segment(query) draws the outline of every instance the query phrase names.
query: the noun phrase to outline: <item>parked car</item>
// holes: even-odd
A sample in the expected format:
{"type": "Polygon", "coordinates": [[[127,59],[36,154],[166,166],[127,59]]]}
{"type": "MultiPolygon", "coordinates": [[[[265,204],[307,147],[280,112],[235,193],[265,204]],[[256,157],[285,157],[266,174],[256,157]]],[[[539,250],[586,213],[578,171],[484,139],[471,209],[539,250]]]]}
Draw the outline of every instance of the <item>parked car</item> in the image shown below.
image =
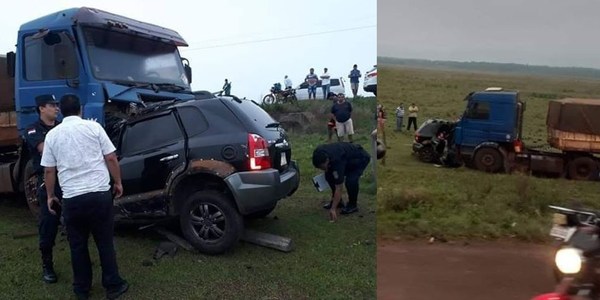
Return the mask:
{"type": "Polygon", "coordinates": [[[244,230],[244,217],[262,217],[274,210],[279,200],[293,195],[299,185],[299,169],[292,157],[291,146],[285,131],[274,119],[255,102],[234,97],[211,97],[206,93],[198,93],[202,100],[192,100],[181,103],[167,102],[150,107],[132,118],[121,121],[118,129],[113,133],[121,168],[124,196],[115,202],[116,222],[134,221],[144,223],[155,223],[163,220],[178,219],[184,237],[197,249],[206,254],[219,254],[231,249],[239,240],[244,230]]]}
{"type": "Polygon", "coordinates": [[[375,65],[372,69],[365,73],[365,79],[363,83],[363,88],[365,92],[370,92],[377,96],[377,66],[375,65]]]}
{"type": "MultiPolygon", "coordinates": [[[[330,92],[337,93],[335,94],[344,93],[345,95],[345,86],[343,78],[330,78],[330,92]]],[[[298,100],[308,100],[308,83],[304,82],[296,87],[296,95],[298,100]]],[[[318,99],[323,99],[323,93],[320,79],[317,84],[316,97],[318,99]]]]}
{"type": "Polygon", "coordinates": [[[428,163],[436,162],[439,157],[436,152],[436,150],[432,142],[434,138],[436,138],[441,131],[448,130],[451,128],[453,123],[442,119],[429,119],[422,123],[415,133],[415,137],[412,148],[415,155],[422,161],[428,163]]]}

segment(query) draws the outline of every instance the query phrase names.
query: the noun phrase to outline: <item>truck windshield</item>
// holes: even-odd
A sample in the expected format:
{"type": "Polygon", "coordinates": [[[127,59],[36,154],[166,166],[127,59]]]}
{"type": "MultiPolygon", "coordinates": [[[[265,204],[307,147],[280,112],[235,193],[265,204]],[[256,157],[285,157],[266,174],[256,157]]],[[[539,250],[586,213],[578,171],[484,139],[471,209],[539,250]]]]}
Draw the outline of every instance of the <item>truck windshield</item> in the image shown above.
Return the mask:
{"type": "Polygon", "coordinates": [[[123,81],[134,83],[159,83],[176,85],[189,89],[189,84],[176,46],[171,44],[139,36],[93,27],[85,27],[83,31],[93,74],[95,78],[104,80],[123,81]]]}

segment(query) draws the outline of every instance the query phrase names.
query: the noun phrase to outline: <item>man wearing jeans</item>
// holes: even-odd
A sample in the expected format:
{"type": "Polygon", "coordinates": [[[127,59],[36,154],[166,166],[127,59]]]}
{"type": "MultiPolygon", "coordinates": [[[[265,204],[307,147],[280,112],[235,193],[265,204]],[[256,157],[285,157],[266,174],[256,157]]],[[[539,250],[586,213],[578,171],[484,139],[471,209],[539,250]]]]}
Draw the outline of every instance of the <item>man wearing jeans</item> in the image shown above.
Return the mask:
{"type": "Polygon", "coordinates": [[[111,193],[109,171],[114,180],[113,189],[116,197],[120,197],[123,192],[119,166],[114,146],[99,123],[81,119],[81,106],[78,97],[74,95],[64,95],[60,102],[60,108],[64,117],[63,122],[47,133],[42,154],[41,165],[45,167],[45,179],[48,210],[54,214],[53,205],[61,204],[69,241],[74,279],[73,290],[79,299],[87,299],[92,285],[92,269],[88,246],[89,235],[92,234],[96,243],[102,268],[102,282],[108,299],[115,299],[127,291],[130,285],[119,276],[113,240],[113,197],[111,193]],[[56,171],[63,195],[62,205],[58,200],[54,192],[56,171]]]}
{"type": "Polygon", "coordinates": [[[327,99],[327,96],[330,90],[330,76],[327,68],[324,68],[324,73],[320,76],[321,80],[321,84],[323,93],[323,99],[327,99]]]}
{"type": "Polygon", "coordinates": [[[314,74],[314,68],[310,68],[309,72],[311,72],[305,77],[305,81],[308,85],[308,95],[309,101],[311,98],[311,94],[313,98],[315,101],[316,99],[316,91],[318,83],[318,78],[316,74],[314,74]]]}

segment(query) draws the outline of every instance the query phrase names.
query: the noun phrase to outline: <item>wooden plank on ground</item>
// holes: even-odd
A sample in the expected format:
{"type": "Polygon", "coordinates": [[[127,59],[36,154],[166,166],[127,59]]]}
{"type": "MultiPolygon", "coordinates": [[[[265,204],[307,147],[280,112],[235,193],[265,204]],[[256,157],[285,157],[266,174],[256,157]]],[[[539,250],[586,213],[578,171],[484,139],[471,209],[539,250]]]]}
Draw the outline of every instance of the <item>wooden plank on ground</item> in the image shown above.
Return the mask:
{"type": "Polygon", "coordinates": [[[153,230],[158,233],[162,235],[174,243],[187,250],[192,252],[196,252],[196,249],[184,239],[181,237],[169,231],[162,227],[154,227],[153,230]]]}
{"type": "Polygon", "coordinates": [[[242,238],[243,241],[261,246],[270,248],[285,252],[291,252],[293,249],[293,241],[289,238],[271,234],[262,232],[258,232],[253,230],[246,230],[242,238]]]}

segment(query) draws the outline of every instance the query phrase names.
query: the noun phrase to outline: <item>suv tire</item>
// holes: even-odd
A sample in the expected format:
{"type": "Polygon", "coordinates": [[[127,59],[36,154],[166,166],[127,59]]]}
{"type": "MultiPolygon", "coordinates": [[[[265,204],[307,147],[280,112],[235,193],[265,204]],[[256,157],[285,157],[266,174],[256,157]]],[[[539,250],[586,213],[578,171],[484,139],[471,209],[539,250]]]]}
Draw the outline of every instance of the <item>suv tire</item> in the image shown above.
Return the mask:
{"type": "Polygon", "coordinates": [[[243,219],[229,198],[224,194],[214,191],[199,191],[188,196],[181,208],[180,217],[180,224],[184,237],[197,249],[203,253],[210,254],[220,254],[225,252],[232,248],[240,239],[244,230],[244,224],[243,219]]]}

